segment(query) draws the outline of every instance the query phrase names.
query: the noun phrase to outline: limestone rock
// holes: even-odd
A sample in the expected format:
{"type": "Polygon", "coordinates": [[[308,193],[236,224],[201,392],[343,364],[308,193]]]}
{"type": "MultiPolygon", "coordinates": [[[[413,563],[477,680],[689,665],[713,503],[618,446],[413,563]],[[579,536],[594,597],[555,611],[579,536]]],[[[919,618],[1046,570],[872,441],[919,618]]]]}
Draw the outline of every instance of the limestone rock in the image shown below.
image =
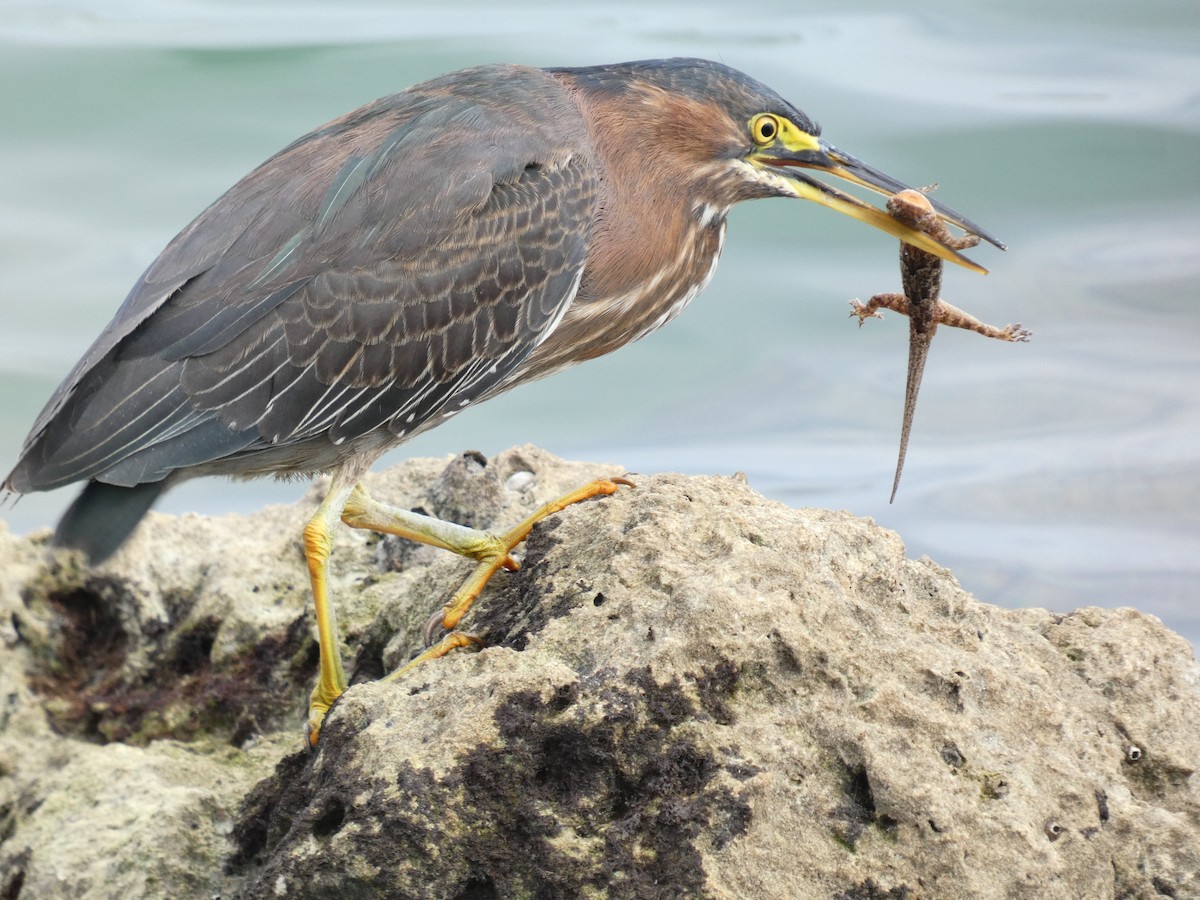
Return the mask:
{"type": "MultiPolygon", "coordinates": [[[[397,682],[374,681],[416,652],[421,625],[470,566],[445,553],[344,529],[335,540],[333,589],[353,685],[331,711],[317,752],[303,750],[300,729],[316,663],[300,531],[320,495],[244,518],[154,517],[116,558],[91,573],[64,556],[45,566],[40,537],[0,539],[0,897],[550,897],[879,898],[1200,896],[1200,671],[1186,642],[1136,610],[1005,610],[976,601],[933,561],[906,559],[899,536],[845,513],[791,509],[764,499],[735,477],[637,476],[637,487],[571,507],[534,529],[521,571],[496,577],[466,623],[488,646],[422,666],[397,682]]],[[[372,479],[371,493],[396,505],[441,513],[475,511],[479,524],[509,525],[558,494],[617,468],[565,463],[529,446],[492,459],[415,460],[372,479]]]]}

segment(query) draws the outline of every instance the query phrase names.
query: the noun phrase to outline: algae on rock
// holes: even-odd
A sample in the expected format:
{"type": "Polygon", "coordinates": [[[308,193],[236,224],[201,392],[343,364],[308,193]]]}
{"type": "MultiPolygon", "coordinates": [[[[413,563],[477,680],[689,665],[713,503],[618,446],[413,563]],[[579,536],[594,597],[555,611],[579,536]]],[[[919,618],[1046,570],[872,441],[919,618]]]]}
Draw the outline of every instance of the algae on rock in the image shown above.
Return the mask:
{"type": "MultiPolygon", "coordinates": [[[[533,531],[521,571],[496,578],[466,623],[488,646],[422,666],[398,683],[374,681],[417,649],[421,625],[468,564],[447,554],[345,529],[336,534],[332,584],[353,685],[330,713],[317,753],[303,751],[300,727],[316,661],[300,532],[318,497],[244,517],[152,516],[127,548],[95,572],[44,559],[45,536],[0,536],[0,897],[242,896],[247,897],[1200,897],[1200,671],[1186,642],[1136,610],[1004,610],[975,600],[933,561],[906,559],[899,536],[846,513],[791,509],[763,498],[736,477],[636,477],[638,487],[567,509],[533,531]]],[[[372,478],[371,492],[394,503],[447,514],[476,509],[482,524],[506,525],[555,495],[618,468],[565,462],[525,446],[491,459],[415,460],[372,478]]]]}

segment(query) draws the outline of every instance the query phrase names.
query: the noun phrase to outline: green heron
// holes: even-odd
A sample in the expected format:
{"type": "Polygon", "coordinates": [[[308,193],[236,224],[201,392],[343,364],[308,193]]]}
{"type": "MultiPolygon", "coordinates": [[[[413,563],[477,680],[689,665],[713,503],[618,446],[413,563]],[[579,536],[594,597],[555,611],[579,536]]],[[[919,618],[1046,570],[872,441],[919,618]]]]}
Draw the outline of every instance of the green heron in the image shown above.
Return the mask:
{"type": "MultiPolygon", "coordinates": [[[[615,482],[599,482],[549,505],[504,535],[482,532],[390,507],[370,497],[358,482],[380,454],[475,403],[644,337],[676,316],[711,278],[724,240],[727,212],[736,202],[765,197],[805,198],[854,217],[948,260],[983,271],[946,244],[811,176],[817,171],[890,195],[907,187],[827,143],[812,120],[769,88],[726,66],[704,60],[678,59],[578,68],[478,67],[446,75],[368,104],[298,139],[239,181],[172,240],[136,283],[113,319],[55,392],[36,421],[3,487],[17,494],[87,482],[56,528],[55,544],[82,550],[93,564],[116,551],[163,490],[193,476],[332,473],[329,491],[303,532],[317,618],[321,665],[308,720],[313,741],[329,705],[346,689],[325,570],[337,521],[439,546],[480,561],[474,574],[434,621],[451,629],[493,572],[516,565],[509,554],[537,520],[573,501],[617,490],[615,482]]],[[[1002,246],[962,216],[935,202],[940,218],[1002,246]]],[[[468,639],[453,630],[421,657],[438,655],[468,639]]]]}

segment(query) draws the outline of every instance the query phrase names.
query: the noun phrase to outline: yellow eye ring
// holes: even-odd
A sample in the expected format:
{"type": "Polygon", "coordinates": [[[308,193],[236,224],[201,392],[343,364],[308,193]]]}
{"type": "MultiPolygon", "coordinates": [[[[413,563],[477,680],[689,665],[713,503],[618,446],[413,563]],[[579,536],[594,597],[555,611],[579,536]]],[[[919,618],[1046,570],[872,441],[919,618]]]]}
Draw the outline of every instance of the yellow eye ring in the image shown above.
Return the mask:
{"type": "Polygon", "coordinates": [[[776,116],[769,114],[761,114],[751,121],[750,130],[753,141],[760,146],[766,146],[774,142],[781,130],[779,121],[776,116]]]}

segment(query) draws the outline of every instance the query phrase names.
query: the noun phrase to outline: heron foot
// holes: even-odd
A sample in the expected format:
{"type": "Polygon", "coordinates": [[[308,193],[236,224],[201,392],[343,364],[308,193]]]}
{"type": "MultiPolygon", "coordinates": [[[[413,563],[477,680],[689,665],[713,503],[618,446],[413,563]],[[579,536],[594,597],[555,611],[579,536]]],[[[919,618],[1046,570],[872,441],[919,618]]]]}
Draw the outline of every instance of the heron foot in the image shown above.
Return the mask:
{"type": "Polygon", "coordinates": [[[458,631],[451,631],[435,644],[427,648],[421,653],[380,680],[388,682],[400,679],[417,666],[426,661],[443,657],[456,649],[474,646],[478,649],[482,647],[484,642],[479,636],[470,633],[458,631]]]}
{"type": "Polygon", "coordinates": [[[480,561],[477,567],[440,611],[431,616],[424,628],[425,646],[432,647],[440,629],[453,630],[471,607],[490,579],[501,567],[514,572],[519,566],[511,555],[512,550],[527,538],[534,526],[544,519],[572,505],[594,497],[612,495],[622,486],[634,487],[633,482],[625,478],[599,479],[545,504],[513,528],[499,534],[484,533],[494,541],[489,552],[481,555],[469,554],[480,561]]]}
{"type": "Polygon", "coordinates": [[[326,715],[334,702],[345,690],[344,686],[336,690],[336,692],[324,690],[320,680],[310,696],[309,713],[305,728],[305,735],[309,747],[315,749],[318,742],[322,725],[326,715]]]}
{"type": "Polygon", "coordinates": [[[313,518],[306,533],[306,547],[313,578],[321,653],[321,675],[311,697],[306,731],[309,744],[315,748],[326,713],[347,687],[338,651],[336,622],[328,595],[326,567],[331,545],[329,522],[338,515],[347,526],[387,533],[445,549],[476,560],[477,566],[442,610],[430,619],[423,630],[427,649],[385,677],[386,682],[398,679],[423,662],[444,656],[458,648],[483,645],[481,637],[455,629],[491,578],[501,568],[513,571],[520,568],[511,551],[526,539],[537,523],[575,503],[595,497],[609,495],[634,483],[625,478],[599,479],[549,502],[509,530],[496,533],[470,528],[383,504],[373,499],[359,483],[350,488],[338,483],[313,518]],[[435,642],[439,628],[449,632],[435,642]]]}
{"type": "MultiPolygon", "coordinates": [[[[438,643],[426,649],[417,656],[382,678],[381,681],[388,682],[400,679],[417,666],[426,661],[443,657],[456,649],[473,646],[482,647],[483,641],[480,637],[466,632],[452,631],[444,636],[438,643]]],[[[320,681],[311,694],[308,720],[306,724],[306,739],[310,749],[315,749],[318,743],[324,719],[333,704],[344,691],[344,687],[333,692],[323,690],[320,681]]]]}

